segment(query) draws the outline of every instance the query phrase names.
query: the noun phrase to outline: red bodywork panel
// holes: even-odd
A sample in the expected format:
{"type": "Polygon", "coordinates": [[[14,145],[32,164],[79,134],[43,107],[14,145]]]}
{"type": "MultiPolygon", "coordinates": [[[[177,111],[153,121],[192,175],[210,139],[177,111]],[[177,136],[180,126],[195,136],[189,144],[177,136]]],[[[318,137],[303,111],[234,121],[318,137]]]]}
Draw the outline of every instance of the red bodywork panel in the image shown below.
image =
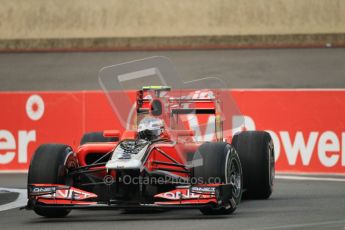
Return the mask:
{"type": "MultiPolygon", "coordinates": [[[[170,163],[177,163],[182,165],[186,165],[188,154],[193,154],[197,149],[201,143],[159,143],[151,145],[150,149],[150,153],[143,165],[150,171],[162,169],[162,168],[172,170],[184,170],[183,167],[177,166],[168,165],[170,163]],[[165,156],[162,152],[169,156],[170,157],[165,156]],[[173,158],[176,162],[172,161],[173,158]],[[167,162],[168,164],[163,164],[167,162]]],[[[117,143],[88,143],[79,147],[78,151],[76,153],[79,164],[79,166],[87,166],[86,158],[88,154],[95,154],[93,153],[101,154],[105,154],[113,150],[117,145],[117,143]]],[[[188,173],[175,172],[171,171],[179,176],[188,177],[188,173]]],[[[92,167],[92,169],[99,169],[106,168],[103,166],[99,166],[95,167],[92,167]]],[[[105,172],[99,174],[105,175],[105,172]]]]}
{"type": "Polygon", "coordinates": [[[190,176],[187,172],[179,172],[182,171],[186,171],[186,169],[182,166],[186,166],[188,157],[188,154],[194,153],[200,144],[193,143],[185,144],[180,143],[176,144],[162,143],[157,143],[152,146],[150,154],[146,161],[143,165],[150,171],[159,170],[163,169],[168,171],[171,170],[171,173],[187,178],[190,176]],[[176,164],[174,165],[168,165],[170,164],[176,164]]]}
{"type": "Polygon", "coordinates": [[[81,146],[79,148],[76,153],[78,161],[80,166],[86,166],[87,164],[85,160],[87,155],[92,153],[105,154],[109,152],[114,149],[117,144],[118,143],[114,143],[111,142],[107,143],[88,143],[81,146]]]}

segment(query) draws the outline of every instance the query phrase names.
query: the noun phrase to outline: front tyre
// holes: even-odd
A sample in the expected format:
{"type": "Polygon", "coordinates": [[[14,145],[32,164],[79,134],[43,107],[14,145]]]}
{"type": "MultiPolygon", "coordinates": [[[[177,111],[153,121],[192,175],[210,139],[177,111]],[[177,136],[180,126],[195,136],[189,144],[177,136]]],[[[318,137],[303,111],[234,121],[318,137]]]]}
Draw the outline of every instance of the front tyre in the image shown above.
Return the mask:
{"type": "MultiPolygon", "coordinates": [[[[67,176],[68,170],[70,168],[77,167],[77,160],[74,158],[72,148],[66,145],[60,144],[43,144],[36,150],[30,164],[28,175],[28,184],[63,184],[70,185],[71,181],[67,176]]],[[[65,209],[47,208],[40,206],[34,206],[34,210],[36,214],[46,217],[51,218],[55,218],[64,217],[68,215],[70,210],[65,209]]]]}
{"type": "Polygon", "coordinates": [[[266,199],[271,196],[273,189],[275,173],[275,161],[273,141],[269,133],[262,131],[243,131],[233,137],[232,144],[238,153],[242,164],[243,172],[243,186],[245,191],[242,197],[252,199],[266,199]]]}
{"type": "Polygon", "coordinates": [[[242,193],[242,170],[239,157],[235,149],[230,144],[222,142],[218,143],[205,143],[199,147],[198,151],[195,154],[193,159],[194,171],[194,178],[197,180],[202,180],[204,184],[215,183],[215,181],[210,181],[217,179],[217,183],[229,184],[233,184],[231,198],[221,207],[214,207],[210,206],[200,209],[201,212],[206,215],[222,215],[234,213],[241,199],[242,193]]]}

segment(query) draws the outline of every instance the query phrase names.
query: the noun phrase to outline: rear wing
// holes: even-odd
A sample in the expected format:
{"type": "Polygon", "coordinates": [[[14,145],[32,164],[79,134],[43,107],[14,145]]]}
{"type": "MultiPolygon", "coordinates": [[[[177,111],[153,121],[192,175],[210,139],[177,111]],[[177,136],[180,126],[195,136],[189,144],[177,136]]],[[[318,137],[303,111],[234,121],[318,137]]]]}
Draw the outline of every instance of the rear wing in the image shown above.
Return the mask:
{"type": "Polygon", "coordinates": [[[198,114],[212,114],[216,115],[216,104],[219,102],[215,99],[170,99],[169,101],[173,103],[174,102],[178,103],[180,106],[179,108],[173,108],[170,113],[177,114],[191,114],[189,113],[198,114]],[[194,106],[191,108],[185,108],[181,105],[185,105],[183,104],[187,104],[194,106]]]}
{"type": "Polygon", "coordinates": [[[180,115],[215,116],[214,129],[213,129],[216,133],[216,140],[219,141],[223,140],[223,125],[221,117],[221,101],[215,97],[205,98],[192,98],[190,95],[191,90],[183,90],[184,92],[180,90],[174,91],[169,87],[163,87],[156,86],[154,87],[145,87],[137,92],[137,101],[136,103],[137,119],[138,124],[142,118],[146,116],[155,116],[161,118],[171,130],[183,130],[187,129],[179,117],[180,115]],[[186,96],[181,96],[182,95],[188,95],[186,96]]]}

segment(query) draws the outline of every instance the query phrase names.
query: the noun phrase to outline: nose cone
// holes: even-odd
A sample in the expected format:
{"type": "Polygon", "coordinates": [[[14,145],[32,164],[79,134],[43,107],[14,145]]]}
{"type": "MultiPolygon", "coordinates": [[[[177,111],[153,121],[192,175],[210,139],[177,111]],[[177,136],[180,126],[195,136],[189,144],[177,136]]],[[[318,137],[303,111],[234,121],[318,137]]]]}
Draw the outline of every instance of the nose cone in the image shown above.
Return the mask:
{"type": "Polygon", "coordinates": [[[133,159],[113,159],[107,162],[106,167],[108,169],[140,169],[142,165],[140,160],[131,158],[133,159]]]}

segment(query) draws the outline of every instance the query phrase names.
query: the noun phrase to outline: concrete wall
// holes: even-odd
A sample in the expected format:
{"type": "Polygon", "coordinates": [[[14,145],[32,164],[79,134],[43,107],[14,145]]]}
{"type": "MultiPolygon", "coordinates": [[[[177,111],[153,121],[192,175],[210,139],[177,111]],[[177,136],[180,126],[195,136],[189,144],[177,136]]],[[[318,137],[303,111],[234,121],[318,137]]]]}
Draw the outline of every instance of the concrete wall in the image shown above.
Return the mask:
{"type": "Polygon", "coordinates": [[[22,39],[34,39],[104,38],[163,37],[203,36],[241,36],[252,35],[337,34],[345,33],[345,0],[339,0],[111,0],[13,0],[9,1],[3,0],[0,3],[0,39],[5,40],[22,39]]]}

